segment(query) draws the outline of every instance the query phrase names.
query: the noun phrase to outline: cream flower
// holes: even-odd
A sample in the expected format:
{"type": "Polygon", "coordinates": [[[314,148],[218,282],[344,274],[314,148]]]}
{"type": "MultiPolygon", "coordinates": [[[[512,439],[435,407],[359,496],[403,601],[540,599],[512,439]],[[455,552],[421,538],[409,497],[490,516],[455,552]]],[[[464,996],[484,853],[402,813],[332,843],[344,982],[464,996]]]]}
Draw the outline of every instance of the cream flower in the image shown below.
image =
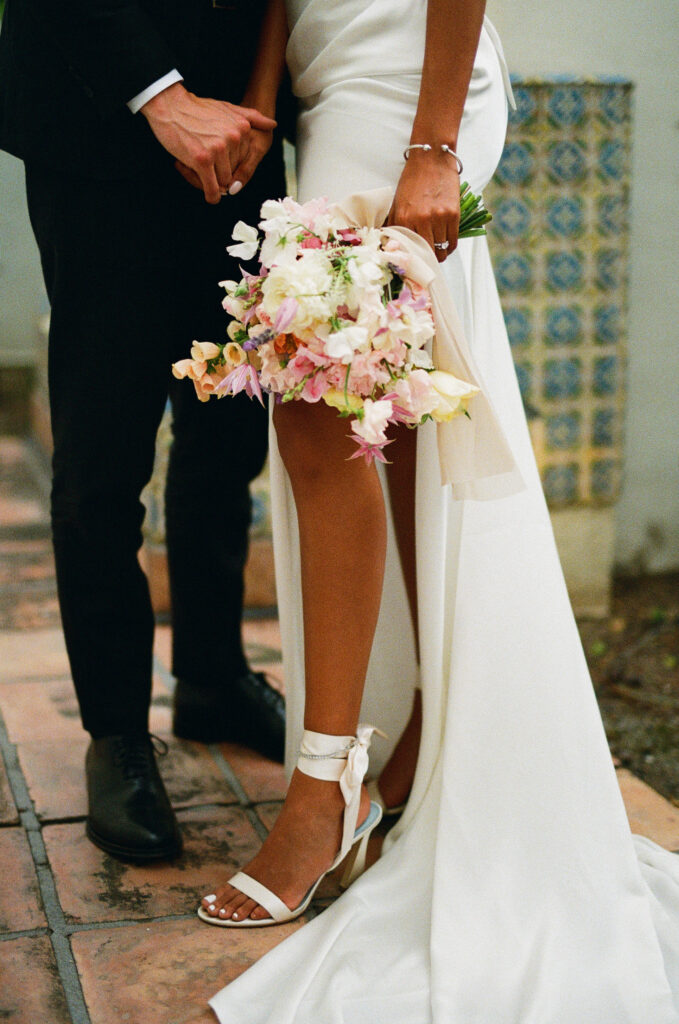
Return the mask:
{"type": "Polygon", "coordinates": [[[360,396],[349,393],[345,394],[341,390],[331,388],[323,394],[322,398],[327,405],[336,408],[342,412],[356,413],[363,408],[364,401],[360,396]]]}
{"type": "Polygon", "coordinates": [[[438,399],[437,404],[431,413],[434,420],[441,422],[449,421],[456,416],[466,412],[469,401],[479,392],[478,388],[457,378],[453,375],[444,371],[434,371],[429,374],[429,381],[433,388],[438,399]]]}
{"type": "Polygon", "coordinates": [[[191,350],[191,357],[198,362],[205,362],[219,356],[221,351],[218,345],[211,342],[202,342],[194,341],[191,350]]]}
{"type": "Polygon", "coordinates": [[[229,342],[224,349],[224,356],[228,364],[233,367],[238,366],[245,362],[247,359],[247,354],[239,344],[235,342],[229,342]]]}

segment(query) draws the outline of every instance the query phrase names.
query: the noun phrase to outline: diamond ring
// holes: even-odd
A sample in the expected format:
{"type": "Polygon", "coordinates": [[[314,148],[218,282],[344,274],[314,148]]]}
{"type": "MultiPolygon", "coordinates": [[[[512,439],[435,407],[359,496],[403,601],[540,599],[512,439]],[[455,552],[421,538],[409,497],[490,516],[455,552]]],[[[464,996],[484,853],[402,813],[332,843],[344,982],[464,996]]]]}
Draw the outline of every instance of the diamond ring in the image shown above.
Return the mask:
{"type": "Polygon", "coordinates": [[[438,243],[434,243],[434,248],[442,250],[446,250],[450,247],[450,243],[447,239],[445,242],[438,243]]]}

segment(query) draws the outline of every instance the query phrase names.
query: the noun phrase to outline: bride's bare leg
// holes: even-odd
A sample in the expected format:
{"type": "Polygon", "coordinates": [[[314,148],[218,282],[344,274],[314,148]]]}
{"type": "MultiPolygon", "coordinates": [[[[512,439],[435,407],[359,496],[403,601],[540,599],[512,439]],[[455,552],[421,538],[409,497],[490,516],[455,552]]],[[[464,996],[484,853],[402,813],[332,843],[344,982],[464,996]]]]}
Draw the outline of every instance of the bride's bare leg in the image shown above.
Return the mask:
{"type": "MultiPolygon", "coordinates": [[[[306,677],[305,728],[335,735],[353,735],[356,731],[365,678],[381,598],[386,544],[386,524],[383,496],[376,469],[361,460],[346,461],[356,448],[348,435],[347,422],[325,405],[294,402],[276,408],[274,417],[281,454],[289,474],[297,508],[301,551],[306,677]]],[[[295,770],[280,817],[259,853],[244,869],[292,908],[299,904],[317,877],[330,866],[340,846],[344,802],[338,784],[317,780],[295,770]]],[[[228,884],[214,892],[215,899],[202,901],[209,914],[223,919],[266,918],[270,914],[228,884]]],[[[368,815],[369,799],[364,789],[358,823],[368,815]]]]}
{"type": "MultiPolygon", "coordinates": [[[[417,431],[401,427],[392,434],[395,439],[387,451],[391,460],[387,468],[387,479],[394,527],[407,596],[415,641],[416,659],[420,660],[416,570],[415,493],[417,431]]],[[[379,789],[387,807],[397,807],[407,800],[412,785],[419,748],[422,710],[421,692],[419,688],[414,691],[413,706],[408,723],[379,778],[379,789]]]]}

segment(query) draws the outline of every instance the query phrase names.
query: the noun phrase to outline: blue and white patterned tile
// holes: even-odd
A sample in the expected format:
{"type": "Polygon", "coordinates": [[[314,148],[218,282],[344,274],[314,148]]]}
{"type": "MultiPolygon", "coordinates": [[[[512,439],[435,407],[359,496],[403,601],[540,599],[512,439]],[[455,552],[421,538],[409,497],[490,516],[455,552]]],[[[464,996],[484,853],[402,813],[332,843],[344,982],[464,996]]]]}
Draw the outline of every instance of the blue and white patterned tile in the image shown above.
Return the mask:
{"type": "Polygon", "coordinates": [[[495,268],[498,287],[500,293],[525,293],[533,287],[533,256],[515,252],[509,252],[498,261],[495,268]]]}
{"type": "Polygon", "coordinates": [[[573,504],[579,496],[579,486],[580,466],[574,462],[565,465],[549,465],[544,469],[542,479],[546,498],[551,505],[558,506],[573,504]]]}
{"type": "Polygon", "coordinates": [[[587,154],[584,146],[581,142],[570,140],[562,140],[551,143],[548,147],[547,166],[549,174],[553,181],[560,184],[564,183],[579,182],[584,178],[587,170],[587,154]]]}
{"type": "Polygon", "coordinates": [[[575,346],[581,343],[584,327],[584,309],[578,305],[560,305],[546,308],[544,326],[544,344],[550,347],[575,346]]]}
{"type": "Polygon", "coordinates": [[[516,110],[510,110],[509,115],[509,121],[512,126],[521,127],[525,130],[535,119],[538,108],[534,90],[516,84],[513,89],[516,106],[516,110]]]}
{"type": "Polygon", "coordinates": [[[506,149],[497,174],[484,196],[496,218],[489,235],[505,317],[523,397],[544,421],[541,473],[549,502],[560,505],[614,501],[619,486],[622,451],[630,174],[631,83],[615,75],[601,80],[579,80],[563,75],[545,80],[512,78],[519,109],[511,116],[506,149]]]}
{"type": "Polygon", "coordinates": [[[564,358],[562,359],[548,359],[543,366],[542,398],[551,403],[556,399],[572,399],[580,396],[582,389],[582,364],[579,358],[564,358]]]}
{"type": "Polygon", "coordinates": [[[583,230],[585,214],[584,203],[581,196],[560,195],[547,200],[545,211],[546,229],[554,235],[569,238],[577,237],[583,230]]]}
{"type": "Polygon", "coordinates": [[[519,197],[504,197],[496,206],[493,211],[494,228],[509,241],[517,241],[525,238],[530,233],[532,222],[532,206],[529,201],[519,197]]]}
{"type": "Polygon", "coordinates": [[[617,442],[617,424],[618,414],[616,410],[609,408],[595,409],[592,420],[592,430],[591,443],[593,447],[600,448],[609,448],[614,446],[617,442]]]}
{"type": "Polygon", "coordinates": [[[622,333],[622,320],[623,314],[619,305],[615,303],[599,305],[594,306],[594,341],[600,345],[612,345],[618,343],[622,333]]]}
{"type": "Polygon", "coordinates": [[[496,175],[500,182],[513,185],[523,185],[532,179],[534,172],[534,153],[533,146],[529,143],[524,143],[508,141],[505,147],[496,175]]]}
{"type": "Polygon", "coordinates": [[[598,163],[599,172],[604,179],[609,179],[620,182],[625,172],[626,166],[626,147],[620,139],[614,138],[602,140],[599,146],[598,163]]]}
{"type": "Polygon", "coordinates": [[[564,85],[554,89],[549,96],[547,107],[550,121],[555,128],[570,127],[581,123],[585,117],[587,109],[586,99],[581,88],[573,85],[564,85]]]}
{"type": "Polygon", "coordinates": [[[504,312],[504,317],[510,344],[514,350],[531,343],[533,330],[533,310],[527,306],[508,307],[504,312]]]}
{"type": "Polygon", "coordinates": [[[591,474],[590,485],[592,497],[596,500],[602,500],[609,501],[614,498],[618,487],[619,464],[617,460],[611,458],[594,460],[591,465],[590,470],[591,474]]]}
{"type": "Polygon", "coordinates": [[[619,379],[620,363],[617,354],[596,358],[593,363],[592,392],[597,398],[615,395],[619,385],[619,379]]]}
{"type": "Polygon", "coordinates": [[[582,416],[578,411],[573,412],[564,412],[551,416],[547,416],[545,421],[546,433],[546,443],[548,449],[567,450],[576,448],[581,444],[582,426],[582,416]]]}
{"type": "Polygon", "coordinates": [[[577,291],[583,286],[585,267],[584,253],[579,250],[569,249],[546,253],[546,273],[548,289],[554,292],[577,291]]]}

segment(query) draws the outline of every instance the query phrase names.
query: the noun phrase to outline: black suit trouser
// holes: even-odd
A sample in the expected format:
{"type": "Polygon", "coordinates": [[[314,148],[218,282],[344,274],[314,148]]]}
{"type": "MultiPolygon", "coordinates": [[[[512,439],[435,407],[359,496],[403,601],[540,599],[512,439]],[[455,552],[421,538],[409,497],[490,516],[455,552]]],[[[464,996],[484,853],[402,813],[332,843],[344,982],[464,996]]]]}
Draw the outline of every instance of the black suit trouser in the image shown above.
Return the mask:
{"type": "Polygon", "coordinates": [[[138,178],[104,183],[65,176],[34,164],[26,168],[29,211],[40,252],[51,309],[49,344],[49,388],[54,443],[52,517],[59,598],[68,652],[84,725],[95,737],[146,727],[151,688],[153,619],[147,584],[137,561],[143,516],[140,494],[152,472],[156,431],[169,394],[173,407],[174,433],[166,491],[166,524],[173,620],[173,672],[181,678],[225,685],[246,669],[241,640],[243,574],[251,509],[248,484],[261,471],[266,455],[267,417],[264,408],[243,396],[199,403],[190,382],[173,380],[170,363],[188,355],[192,340],[222,340],[227,322],[218,281],[236,276],[239,271],[225,251],[235,219],[256,223],[261,199],[282,194],[282,168],[277,156],[241,194],[212,207],[168,165],[138,178]]]}

